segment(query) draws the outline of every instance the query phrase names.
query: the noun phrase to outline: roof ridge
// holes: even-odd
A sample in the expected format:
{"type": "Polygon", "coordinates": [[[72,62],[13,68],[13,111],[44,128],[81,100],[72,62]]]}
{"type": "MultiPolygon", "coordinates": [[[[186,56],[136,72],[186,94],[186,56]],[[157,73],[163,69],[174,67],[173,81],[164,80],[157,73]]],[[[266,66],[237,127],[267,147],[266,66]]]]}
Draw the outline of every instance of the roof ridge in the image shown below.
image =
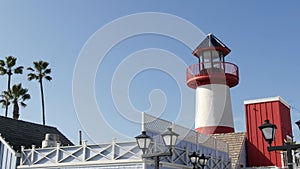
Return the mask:
{"type": "Polygon", "coordinates": [[[235,132],[233,133],[224,133],[212,134],[212,136],[226,135],[233,135],[242,134],[246,134],[246,132],[235,132]]]}

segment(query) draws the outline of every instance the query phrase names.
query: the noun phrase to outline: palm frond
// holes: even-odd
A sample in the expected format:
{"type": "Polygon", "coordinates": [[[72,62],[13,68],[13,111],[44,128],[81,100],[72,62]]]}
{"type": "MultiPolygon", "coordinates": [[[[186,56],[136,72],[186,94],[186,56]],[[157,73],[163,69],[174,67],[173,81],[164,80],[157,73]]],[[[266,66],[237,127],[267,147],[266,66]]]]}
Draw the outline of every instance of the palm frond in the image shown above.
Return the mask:
{"type": "Polygon", "coordinates": [[[14,73],[17,74],[22,74],[23,72],[23,68],[25,67],[22,66],[17,67],[15,70],[14,68],[14,73]]]}
{"type": "Polygon", "coordinates": [[[22,107],[26,107],[28,105],[23,102],[20,102],[20,103],[22,107]]]}
{"type": "Polygon", "coordinates": [[[49,81],[53,80],[52,79],[52,77],[50,76],[45,76],[44,78],[49,81]]]}
{"type": "Polygon", "coordinates": [[[8,56],[7,58],[6,56],[6,65],[8,68],[12,68],[16,63],[17,58],[16,60],[16,58],[12,56],[8,56]]]}
{"type": "Polygon", "coordinates": [[[21,87],[21,83],[17,84],[16,84],[12,86],[11,94],[15,97],[17,97],[19,94],[21,87]]]}
{"type": "Polygon", "coordinates": [[[5,66],[5,61],[4,60],[0,60],[0,66],[5,66]]]}
{"type": "Polygon", "coordinates": [[[28,66],[27,70],[34,71],[35,71],[33,68],[29,67],[28,66]]]}
{"type": "Polygon", "coordinates": [[[5,105],[10,105],[10,100],[12,99],[11,92],[9,91],[4,91],[0,94],[0,98],[3,98],[0,100],[0,104],[2,104],[2,107],[4,108],[7,106],[5,105]]]}
{"type": "Polygon", "coordinates": [[[5,99],[1,99],[0,102],[2,108],[5,108],[7,103],[8,106],[9,104],[10,106],[10,102],[9,101],[5,99]]]}
{"type": "Polygon", "coordinates": [[[6,100],[2,99],[1,98],[0,103],[2,106],[3,109],[6,105],[6,100]]]}
{"type": "Polygon", "coordinates": [[[42,69],[46,69],[48,67],[49,63],[48,62],[40,61],[40,62],[42,69]]]}
{"type": "Polygon", "coordinates": [[[12,97],[11,92],[9,91],[3,91],[1,95],[0,96],[2,98],[6,100],[10,100],[12,97]]]}
{"type": "Polygon", "coordinates": [[[33,62],[35,68],[39,73],[41,71],[41,67],[39,63],[40,62],[33,62]]]}
{"type": "Polygon", "coordinates": [[[0,75],[4,75],[7,74],[7,69],[3,68],[5,67],[0,67],[0,75]]]}
{"type": "Polygon", "coordinates": [[[33,73],[30,73],[26,76],[28,76],[28,80],[30,81],[36,79],[34,80],[38,80],[38,76],[37,75],[33,73]]]}
{"type": "Polygon", "coordinates": [[[46,69],[44,72],[44,74],[50,74],[51,73],[51,69],[46,69]]]}
{"type": "Polygon", "coordinates": [[[28,91],[28,89],[24,88],[21,87],[19,90],[19,94],[20,96],[25,95],[28,91]]]}
{"type": "Polygon", "coordinates": [[[23,101],[31,99],[31,98],[30,94],[24,94],[22,97],[22,99],[23,101]]]}

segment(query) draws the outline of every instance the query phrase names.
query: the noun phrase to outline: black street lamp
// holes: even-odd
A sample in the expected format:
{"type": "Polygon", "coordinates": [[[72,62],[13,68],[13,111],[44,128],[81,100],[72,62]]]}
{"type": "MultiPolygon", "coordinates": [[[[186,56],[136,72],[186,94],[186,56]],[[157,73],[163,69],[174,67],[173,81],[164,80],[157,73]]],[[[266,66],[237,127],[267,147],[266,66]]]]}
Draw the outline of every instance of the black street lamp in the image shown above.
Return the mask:
{"type": "Polygon", "coordinates": [[[151,137],[146,134],[146,131],[142,131],[142,134],[135,137],[138,144],[138,147],[142,150],[143,154],[144,154],[147,149],[149,148],[151,141],[151,137]]]}
{"type": "Polygon", "coordinates": [[[196,167],[198,163],[199,159],[199,155],[195,152],[194,152],[190,155],[189,156],[191,164],[192,162],[193,168],[194,169],[196,169],[196,167]]]}
{"type": "Polygon", "coordinates": [[[141,149],[143,153],[142,158],[154,158],[154,167],[155,169],[159,169],[159,165],[160,157],[167,156],[172,156],[173,152],[172,153],[172,148],[176,145],[177,139],[179,135],[171,130],[173,129],[171,128],[167,128],[169,129],[165,132],[161,134],[164,144],[168,147],[169,151],[165,152],[156,153],[152,154],[145,154],[146,150],[149,148],[151,140],[151,137],[146,134],[146,131],[142,131],[142,134],[135,137],[139,148],[141,149]]]}
{"type": "MultiPolygon", "coordinates": [[[[260,126],[259,127],[259,128],[261,131],[265,140],[267,141],[269,145],[267,149],[269,151],[277,151],[277,150],[281,151],[285,151],[287,152],[288,164],[288,169],[293,169],[293,162],[292,151],[300,148],[300,144],[290,144],[290,142],[286,142],[283,146],[271,146],[272,141],[273,142],[275,134],[277,127],[276,125],[269,122],[269,120],[265,120],[265,123],[260,126]]],[[[298,126],[297,122],[296,123],[298,126]]]]}
{"type": "Polygon", "coordinates": [[[193,169],[197,169],[199,168],[199,164],[200,165],[202,169],[204,169],[205,165],[206,166],[209,159],[209,157],[207,157],[203,154],[202,153],[200,157],[196,152],[194,152],[190,155],[189,156],[191,164],[192,162],[193,168],[193,169]]]}
{"type": "Polygon", "coordinates": [[[278,127],[274,124],[270,123],[268,119],[264,121],[266,122],[260,126],[259,127],[259,128],[261,131],[265,140],[268,142],[268,143],[270,147],[272,142],[273,142],[275,134],[275,132],[277,128],[278,127]]]}

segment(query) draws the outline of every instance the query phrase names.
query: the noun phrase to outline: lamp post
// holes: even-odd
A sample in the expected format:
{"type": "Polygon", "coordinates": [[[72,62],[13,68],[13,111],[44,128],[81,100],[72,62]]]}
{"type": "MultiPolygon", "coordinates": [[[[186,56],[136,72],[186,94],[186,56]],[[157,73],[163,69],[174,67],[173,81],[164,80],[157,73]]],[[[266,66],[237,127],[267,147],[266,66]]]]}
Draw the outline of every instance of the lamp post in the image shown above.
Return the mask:
{"type": "MultiPolygon", "coordinates": [[[[272,143],[274,139],[276,128],[277,130],[277,126],[276,125],[269,122],[269,120],[265,120],[265,123],[260,126],[259,127],[259,128],[261,131],[265,140],[267,141],[269,145],[267,149],[269,151],[275,151],[279,150],[281,151],[285,151],[287,152],[288,164],[288,169],[293,169],[293,163],[292,150],[295,150],[300,148],[300,144],[291,144],[288,142],[281,146],[271,146],[272,143]]],[[[297,122],[295,123],[299,126],[297,123],[297,122]]],[[[300,124],[300,123],[298,120],[299,124],[300,124]]]]}
{"type": "Polygon", "coordinates": [[[200,165],[202,169],[204,169],[205,165],[206,166],[209,159],[209,157],[207,157],[203,154],[201,154],[201,156],[195,152],[194,152],[190,155],[189,156],[191,164],[192,162],[193,168],[193,169],[197,169],[199,168],[199,164],[200,165]]]}
{"type": "Polygon", "coordinates": [[[147,149],[149,148],[151,140],[151,137],[146,134],[146,131],[142,131],[142,134],[135,137],[139,148],[141,149],[143,153],[142,158],[154,158],[154,169],[159,169],[159,165],[160,157],[167,156],[172,156],[173,152],[172,153],[172,148],[175,146],[177,139],[179,135],[171,130],[173,129],[171,128],[167,128],[169,129],[165,132],[161,134],[164,143],[168,148],[169,150],[166,152],[162,152],[151,154],[145,154],[147,149]]]}

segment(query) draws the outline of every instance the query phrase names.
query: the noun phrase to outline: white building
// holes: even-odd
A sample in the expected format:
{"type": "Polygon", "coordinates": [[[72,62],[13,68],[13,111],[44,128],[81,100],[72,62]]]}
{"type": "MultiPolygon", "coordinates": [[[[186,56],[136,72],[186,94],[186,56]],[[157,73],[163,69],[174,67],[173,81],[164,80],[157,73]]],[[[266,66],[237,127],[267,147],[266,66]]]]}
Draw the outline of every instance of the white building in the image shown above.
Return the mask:
{"type": "MultiPolygon", "coordinates": [[[[100,169],[104,168],[117,169],[144,169],[153,168],[153,159],[141,159],[142,152],[138,147],[133,137],[133,141],[123,142],[113,140],[109,143],[105,143],[89,145],[85,142],[81,145],[75,146],[60,146],[59,142],[55,147],[42,148],[38,148],[34,146],[30,148],[22,148],[21,152],[20,163],[17,168],[20,169],[30,169],[34,168],[39,169],[45,168],[84,169],[100,169]]],[[[207,168],[221,168],[219,169],[231,168],[231,164],[228,151],[228,144],[218,140],[210,136],[201,134],[192,130],[185,128],[164,120],[145,114],[144,117],[144,128],[147,133],[152,136],[153,141],[147,153],[162,152],[166,151],[165,147],[159,134],[168,127],[172,127],[174,132],[179,133],[179,139],[173,151],[173,157],[161,157],[160,164],[160,168],[164,169],[175,168],[192,168],[188,155],[195,151],[210,157],[207,168]]]]}
{"type": "Polygon", "coordinates": [[[0,134],[0,168],[3,169],[8,169],[15,168],[17,165],[17,160],[19,156],[19,153],[16,153],[11,147],[4,139],[0,134]]]}
{"type": "Polygon", "coordinates": [[[34,144],[39,147],[41,147],[46,133],[53,133],[57,134],[60,138],[61,145],[73,145],[73,143],[68,140],[57,128],[49,126],[45,126],[20,120],[16,120],[6,117],[0,116],[0,169],[12,169],[16,168],[20,161],[19,158],[20,157],[21,145],[27,148],[34,144]]]}

